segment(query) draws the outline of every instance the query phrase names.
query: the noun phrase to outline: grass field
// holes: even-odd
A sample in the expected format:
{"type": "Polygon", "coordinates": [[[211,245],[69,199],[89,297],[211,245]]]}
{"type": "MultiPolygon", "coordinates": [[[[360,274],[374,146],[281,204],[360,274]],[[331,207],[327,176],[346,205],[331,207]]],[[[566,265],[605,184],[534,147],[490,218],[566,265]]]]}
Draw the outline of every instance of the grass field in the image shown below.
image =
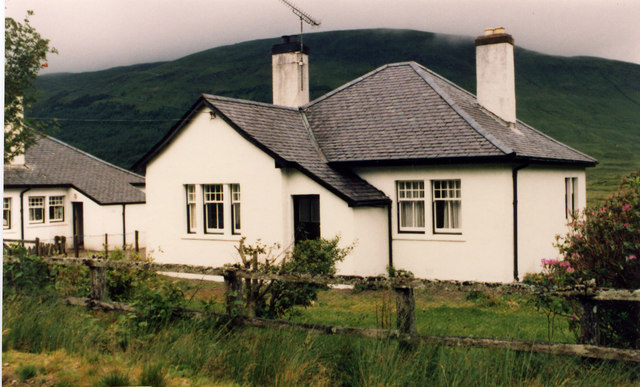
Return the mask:
{"type": "MultiPolygon", "coordinates": [[[[277,385],[407,386],[536,385],[610,385],[633,386],[639,383],[635,364],[588,360],[573,357],[494,350],[424,346],[413,352],[400,350],[396,342],[308,334],[284,330],[268,330],[253,328],[228,330],[207,320],[179,320],[155,330],[131,330],[127,324],[130,316],[122,313],[106,313],[67,306],[53,299],[21,296],[5,296],[3,307],[3,382],[8,385],[16,381],[22,385],[75,386],[113,385],[114,381],[127,380],[129,384],[142,384],[143,378],[152,385],[277,385]]],[[[547,317],[536,312],[524,297],[476,297],[470,300],[465,293],[416,294],[418,332],[452,335],[510,337],[547,340],[547,317]]],[[[394,327],[395,299],[386,291],[368,291],[354,293],[350,290],[330,290],[321,292],[315,304],[307,309],[298,309],[293,318],[297,320],[367,327],[394,327]]],[[[194,307],[207,299],[222,300],[221,284],[195,281],[181,281],[190,288],[186,293],[194,307]]],[[[558,320],[553,341],[574,341],[565,321],[558,320]]]]}

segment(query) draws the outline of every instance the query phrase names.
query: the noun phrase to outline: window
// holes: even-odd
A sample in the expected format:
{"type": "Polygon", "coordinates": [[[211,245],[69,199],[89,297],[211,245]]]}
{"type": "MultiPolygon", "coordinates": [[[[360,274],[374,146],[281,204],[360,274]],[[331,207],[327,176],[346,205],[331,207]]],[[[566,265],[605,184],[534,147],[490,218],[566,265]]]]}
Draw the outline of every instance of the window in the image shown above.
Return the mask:
{"type": "Polygon", "coordinates": [[[573,214],[576,210],[578,206],[578,202],[577,198],[578,188],[577,184],[579,179],[575,177],[570,177],[565,179],[565,215],[566,219],[570,219],[573,214]]]}
{"type": "Polygon", "coordinates": [[[29,221],[33,223],[44,223],[44,197],[39,196],[37,197],[28,197],[29,205],[29,221]]]}
{"type": "Polygon", "coordinates": [[[425,206],[424,181],[397,181],[399,230],[401,232],[424,232],[425,224],[425,206]]]}
{"type": "Polygon", "coordinates": [[[3,228],[6,229],[10,229],[11,227],[11,198],[3,198],[3,228]]]}
{"type": "Polygon", "coordinates": [[[64,196],[49,196],[49,218],[50,222],[60,222],[64,221],[64,196]]]}
{"type": "Polygon", "coordinates": [[[231,216],[232,234],[240,234],[241,228],[241,203],[240,184],[230,184],[231,196],[231,216]]]}
{"type": "Polygon", "coordinates": [[[224,228],[223,203],[223,184],[211,184],[209,185],[203,185],[204,203],[205,233],[212,232],[217,233],[221,233],[224,228]]]}
{"type": "Polygon", "coordinates": [[[187,233],[195,233],[197,228],[196,207],[197,204],[196,199],[196,189],[194,184],[185,185],[186,193],[186,203],[187,225],[187,233]]]}
{"type": "Polygon", "coordinates": [[[433,203],[433,225],[435,233],[459,233],[461,226],[461,184],[460,180],[434,180],[432,183],[433,193],[432,197],[433,203]]]}

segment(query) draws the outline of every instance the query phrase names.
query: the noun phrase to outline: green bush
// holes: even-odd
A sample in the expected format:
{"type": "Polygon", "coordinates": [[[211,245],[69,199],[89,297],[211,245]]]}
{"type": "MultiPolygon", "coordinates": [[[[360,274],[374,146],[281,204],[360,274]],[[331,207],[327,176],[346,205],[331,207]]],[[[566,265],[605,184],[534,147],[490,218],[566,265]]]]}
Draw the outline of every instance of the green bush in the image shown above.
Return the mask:
{"type": "MultiPolygon", "coordinates": [[[[138,289],[143,288],[147,286],[148,281],[156,277],[155,273],[149,270],[129,269],[124,268],[112,269],[106,269],[107,292],[111,300],[115,301],[126,302],[134,300],[138,289]]],[[[148,262],[148,259],[142,259],[137,255],[127,258],[122,250],[116,249],[109,253],[107,259],[118,261],[130,260],[136,262],[148,262]]]]}
{"type": "MultiPolygon", "coordinates": [[[[558,241],[557,245],[566,262],[575,270],[578,281],[594,281],[598,286],[625,289],[640,289],[640,203],[640,173],[636,172],[623,179],[618,191],[600,204],[586,208],[582,213],[576,213],[570,223],[570,232],[558,241]]],[[[599,308],[600,327],[604,344],[620,346],[640,346],[640,328],[637,320],[640,313],[638,303],[602,303],[599,308]]]]}
{"type": "MultiPolygon", "coordinates": [[[[322,275],[336,275],[336,263],[343,260],[351,251],[353,247],[351,246],[345,248],[339,247],[340,239],[337,235],[334,239],[320,239],[302,241],[296,244],[292,252],[288,252],[280,261],[279,256],[273,256],[272,252],[277,246],[269,248],[259,243],[255,246],[244,245],[244,240],[242,240],[238,249],[245,268],[264,271],[276,274],[288,274],[292,273],[322,275]]],[[[317,299],[317,291],[329,288],[325,285],[321,285],[275,281],[245,280],[245,287],[246,303],[251,314],[253,309],[258,317],[275,318],[281,317],[291,312],[294,306],[310,306],[312,302],[317,299]]]]}
{"type": "Polygon", "coordinates": [[[17,370],[18,378],[19,376],[20,381],[24,382],[36,376],[37,374],[37,367],[33,365],[21,365],[17,370]]]}
{"type": "MultiPolygon", "coordinates": [[[[42,258],[34,255],[29,255],[23,246],[16,245],[11,247],[11,256],[16,259],[4,263],[3,274],[3,286],[5,293],[12,293],[16,292],[20,293],[43,294],[52,291],[55,277],[57,272],[55,266],[51,266],[44,262],[42,258]]],[[[5,255],[9,252],[5,249],[5,255]]]]}

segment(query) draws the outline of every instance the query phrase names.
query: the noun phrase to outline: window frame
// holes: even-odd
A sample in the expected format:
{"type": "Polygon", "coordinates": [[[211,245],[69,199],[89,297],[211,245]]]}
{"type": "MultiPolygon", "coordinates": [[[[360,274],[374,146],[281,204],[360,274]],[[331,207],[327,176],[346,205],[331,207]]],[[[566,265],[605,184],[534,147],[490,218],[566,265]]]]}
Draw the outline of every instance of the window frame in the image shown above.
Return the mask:
{"type": "Polygon", "coordinates": [[[231,204],[230,203],[231,225],[232,235],[240,235],[242,230],[241,213],[241,193],[240,184],[235,183],[229,185],[231,204]]]}
{"type": "Polygon", "coordinates": [[[424,180],[398,180],[396,183],[396,196],[397,218],[397,223],[398,233],[415,234],[425,234],[426,230],[426,205],[425,184],[424,180]],[[403,209],[406,203],[412,203],[412,210],[413,220],[416,220],[416,203],[422,203],[422,226],[403,226],[403,209]],[[410,193],[412,197],[406,197],[406,193],[410,193]],[[415,193],[419,193],[417,197],[413,197],[415,193]],[[406,187],[407,183],[411,185],[411,187],[406,187]],[[404,198],[402,192],[405,192],[404,198]],[[417,187],[413,185],[417,183],[417,187]]]}
{"type": "Polygon", "coordinates": [[[65,196],[63,195],[57,195],[53,196],[49,196],[48,198],[49,218],[49,222],[55,223],[60,222],[64,222],[65,214],[64,208],[65,196]],[[56,208],[61,210],[61,217],[54,216],[56,208]],[[61,202],[59,203],[52,204],[52,200],[59,201],[61,202]]]}
{"type": "MultiPolygon", "coordinates": [[[[458,235],[462,234],[462,190],[461,179],[431,179],[432,223],[433,234],[443,234],[458,235]],[[437,227],[438,223],[437,217],[439,213],[438,208],[438,203],[445,203],[445,211],[449,213],[450,220],[447,222],[453,225],[457,222],[457,227],[437,227]],[[440,186],[440,188],[436,188],[437,183],[441,184],[446,182],[446,186],[440,186]],[[451,207],[454,202],[458,203],[458,207],[451,207]],[[448,185],[454,183],[453,188],[448,185]],[[439,189],[440,195],[436,194],[439,189]],[[453,193],[453,197],[449,196],[453,193]],[[445,193],[444,198],[442,193],[445,193]]],[[[442,223],[446,223],[445,219],[442,223]]]]}
{"type": "Polygon", "coordinates": [[[8,197],[4,197],[3,200],[3,229],[7,230],[11,229],[12,217],[12,198],[8,197]],[[6,221],[6,225],[5,226],[4,221],[6,221]]]}
{"type": "Polygon", "coordinates": [[[204,233],[207,234],[224,234],[224,184],[202,184],[203,199],[204,233]],[[214,205],[216,209],[216,227],[209,227],[209,211],[214,205]],[[219,190],[208,192],[208,188],[212,188],[214,187],[219,188],[219,190]]]}
{"type": "Polygon", "coordinates": [[[197,193],[195,184],[185,184],[186,217],[186,221],[187,231],[188,234],[195,234],[197,231],[197,193]]]}
{"type": "Polygon", "coordinates": [[[578,208],[578,177],[565,177],[565,218],[569,220],[578,208]]]}
{"type": "Polygon", "coordinates": [[[45,223],[45,196],[29,196],[28,199],[29,219],[29,223],[35,224],[40,223],[45,223]],[[39,210],[41,215],[41,219],[36,219],[35,215],[37,210],[39,210]],[[37,206],[33,204],[38,199],[41,203],[37,206]]]}

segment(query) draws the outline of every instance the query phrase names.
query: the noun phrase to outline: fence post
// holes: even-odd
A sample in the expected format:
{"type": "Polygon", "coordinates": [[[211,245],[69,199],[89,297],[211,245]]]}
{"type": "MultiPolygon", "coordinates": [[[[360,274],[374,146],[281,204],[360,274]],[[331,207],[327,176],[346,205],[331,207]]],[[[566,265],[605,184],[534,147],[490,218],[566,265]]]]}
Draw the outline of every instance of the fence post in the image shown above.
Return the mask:
{"type": "Polygon", "coordinates": [[[226,312],[232,321],[232,325],[240,325],[239,317],[242,311],[243,300],[242,289],[242,283],[241,279],[237,277],[235,270],[229,269],[224,273],[225,292],[226,312]]]}
{"type": "Polygon", "coordinates": [[[74,235],[73,240],[74,248],[74,252],[75,258],[78,258],[79,256],[79,244],[78,235],[74,235]]]}
{"type": "Polygon", "coordinates": [[[66,236],[62,236],[60,237],[61,241],[61,253],[64,255],[66,255],[66,236]]]}
{"type": "Polygon", "coordinates": [[[135,230],[135,252],[138,253],[139,251],[139,231],[137,230],[135,230]]]}
{"type": "Polygon", "coordinates": [[[413,288],[409,287],[394,287],[394,291],[396,295],[396,325],[398,330],[401,335],[400,346],[403,349],[410,350],[415,349],[416,345],[406,338],[402,338],[402,336],[411,335],[417,333],[415,321],[415,301],[413,288]]]}
{"type": "Polygon", "coordinates": [[[105,248],[105,258],[109,257],[108,256],[108,233],[105,233],[104,250],[105,248]]]}
{"type": "Polygon", "coordinates": [[[598,306],[595,300],[589,296],[585,296],[583,297],[579,297],[579,301],[581,304],[583,312],[581,320],[581,342],[584,344],[599,345],[601,341],[600,334],[598,312],[598,306]]]}
{"type": "Polygon", "coordinates": [[[93,263],[89,263],[91,284],[90,294],[89,298],[92,300],[96,300],[100,301],[105,299],[106,291],[106,271],[104,266],[98,266],[93,263]]]}
{"type": "Polygon", "coordinates": [[[35,240],[35,254],[36,256],[40,256],[41,255],[40,246],[40,241],[38,237],[36,237],[35,240]]]}

